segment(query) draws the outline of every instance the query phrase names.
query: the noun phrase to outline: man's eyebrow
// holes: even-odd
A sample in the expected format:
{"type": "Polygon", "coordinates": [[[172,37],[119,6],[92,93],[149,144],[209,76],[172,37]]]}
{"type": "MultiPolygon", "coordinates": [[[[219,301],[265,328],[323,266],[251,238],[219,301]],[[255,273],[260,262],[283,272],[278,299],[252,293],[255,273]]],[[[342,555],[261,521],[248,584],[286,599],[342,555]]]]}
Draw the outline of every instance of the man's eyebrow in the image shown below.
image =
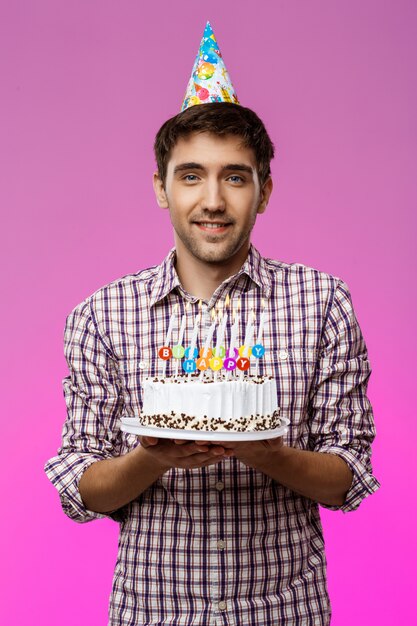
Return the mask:
{"type": "MultiPolygon", "coordinates": [[[[194,162],[190,162],[186,163],[182,163],[174,167],[174,175],[179,172],[187,170],[196,170],[205,171],[205,167],[201,164],[194,162]]],[[[253,175],[253,169],[249,166],[245,164],[239,163],[225,165],[220,169],[223,171],[241,171],[253,175]]]]}
{"type": "Polygon", "coordinates": [[[193,170],[204,170],[205,168],[201,164],[194,162],[190,162],[186,163],[183,163],[176,166],[175,166],[173,174],[174,173],[175,174],[179,172],[192,169],[193,170]]]}
{"type": "Polygon", "coordinates": [[[237,164],[229,164],[225,165],[222,169],[222,171],[240,171],[245,172],[251,175],[253,174],[253,169],[249,166],[245,164],[235,163],[237,164]]]}

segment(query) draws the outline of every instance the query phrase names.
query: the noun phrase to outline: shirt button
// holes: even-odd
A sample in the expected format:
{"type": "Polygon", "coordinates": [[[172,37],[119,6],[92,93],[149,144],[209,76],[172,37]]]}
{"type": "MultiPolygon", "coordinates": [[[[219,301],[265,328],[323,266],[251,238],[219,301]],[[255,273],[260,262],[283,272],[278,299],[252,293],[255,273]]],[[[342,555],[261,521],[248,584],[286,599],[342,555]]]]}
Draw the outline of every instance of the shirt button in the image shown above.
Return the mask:
{"type": "Polygon", "coordinates": [[[216,490],[220,492],[221,491],[224,489],[224,483],[220,481],[215,484],[215,486],[216,490]]]}
{"type": "Polygon", "coordinates": [[[218,549],[222,550],[224,549],[226,545],[225,541],[221,540],[219,540],[218,542],[217,540],[217,545],[218,549]]]}
{"type": "Polygon", "coordinates": [[[279,353],[279,358],[282,360],[286,360],[288,357],[289,356],[287,351],[285,350],[280,350],[279,353]]]}
{"type": "Polygon", "coordinates": [[[220,601],[218,604],[218,606],[219,610],[223,610],[222,611],[226,609],[227,607],[227,605],[225,601],[220,601]]]}
{"type": "Polygon", "coordinates": [[[147,365],[148,364],[144,361],[140,361],[139,364],[139,368],[142,369],[146,369],[147,365]]]}

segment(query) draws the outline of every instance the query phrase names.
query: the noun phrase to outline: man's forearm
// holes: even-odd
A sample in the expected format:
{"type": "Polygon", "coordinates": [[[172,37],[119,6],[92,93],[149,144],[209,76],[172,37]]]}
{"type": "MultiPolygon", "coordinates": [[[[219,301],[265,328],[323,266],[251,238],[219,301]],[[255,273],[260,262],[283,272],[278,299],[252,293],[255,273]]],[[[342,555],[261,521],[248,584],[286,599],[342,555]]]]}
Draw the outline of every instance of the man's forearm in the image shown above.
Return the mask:
{"type": "Polygon", "coordinates": [[[298,493],[313,500],[327,505],[340,506],[344,503],[346,494],[351,486],[353,475],[350,469],[343,459],[335,455],[304,450],[284,446],[278,450],[268,452],[264,455],[259,455],[258,460],[252,466],[266,474],[281,484],[298,493]]]}
{"type": "Polygon", "coordinates": [[[116,510],[135,499],[163,474],[166,469],[157,463],[142,447],[140,445],[132,451],[122,456],[95,462],[86,469],[79,483],[79,489],[83,502],[87,509],[95,512],[104,513],[116,510]]]}
{"type": "Polygon", "coordinates": [[[190,441],[180,441],[181,445],[167,439],[160,439],[152,437],[140,437],[141,444],[125,455],[111,459],[96,462],[89,466],[81,478],[79,485],[80,494],[87,509],[95,512],[106,513],[116,510],[135,499],[169,469],[175,467],[185,469],[192,469],[218,463],[227,452],[221,445],[202,446],[190,441]]]}

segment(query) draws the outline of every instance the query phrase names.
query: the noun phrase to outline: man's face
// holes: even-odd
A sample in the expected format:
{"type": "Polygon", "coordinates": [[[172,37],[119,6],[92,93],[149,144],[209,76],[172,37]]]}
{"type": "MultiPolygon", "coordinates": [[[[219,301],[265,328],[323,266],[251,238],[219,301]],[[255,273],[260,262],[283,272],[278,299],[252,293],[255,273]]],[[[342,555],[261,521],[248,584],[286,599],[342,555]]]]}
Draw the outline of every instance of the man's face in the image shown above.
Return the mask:
{"type": "Polygon", "coordinates": [[[250,234],[255,223],[257,214],[264,211],[272,189],[272,183],[270,179],[261,190],[253,149],[241,146],[242,138],[232,135],[222,137],[207,133],[194,133],[188,137],[179,139],[173,150],[168,164],[165,189],[156,174],[154,180],[155,191],[159,205],[164,208],[169,208],[171,220],[175,233],[176,250],[188,252],[201,261],[212,264],[223,263],[233,258],[242,248],[246,251],[248,247],[250,234]]]}

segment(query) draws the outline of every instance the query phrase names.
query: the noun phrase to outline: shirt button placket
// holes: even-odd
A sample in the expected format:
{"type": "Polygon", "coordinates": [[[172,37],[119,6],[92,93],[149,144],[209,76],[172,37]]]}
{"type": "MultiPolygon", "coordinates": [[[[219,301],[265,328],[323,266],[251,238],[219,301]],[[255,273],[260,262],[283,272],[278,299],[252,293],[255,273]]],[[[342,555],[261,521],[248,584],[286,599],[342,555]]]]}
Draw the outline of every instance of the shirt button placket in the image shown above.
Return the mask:
{"type": "MultiPolygon", "coordinates": [[[[214,610],[218,609],[219,595],[219,578],[220,574],[218,562],[218,549],[216,548],[216,544],[218,537],[218,525],[219,503],[218,494],[215,489],[211,488],[209,491],[209,507],[208,511],[209,529],[209,538],[208,538],[210,547],[209,556],[209,567],[208,572],[209,576],[210,594],[214,610]]],[[[216,471],[215,466],[210,466],[207,468],[210,475],[209,480],[213,481],[216,475],[216,471]]],[[[218,617],[215,622],[218,623],[218,617]]]]}
{"type": "MultiPolygon", "coordinates": [[[[221,592],[222,587],[221,581],[226,572],[222,570],[221,563],[224,559],[219,555],[226,549],[226,542],[220,535],[220,520],[219,516],[220,512],[220,507],[225,506],[223,501],[225,485],[221,479],[216,482],[212,483],[212,487],[210,491],[210,508],[209,513],[210,535],[210,543],[211,547],[210,554],[211,563],[210,572],[210,580],[211,598],[214,606],[217,610],[222,612],[226,611],[227,605],[226,600],[222,597],[221,592]]],[[[209,471],[214,474],[218,472],[214,466],[209,471]]],[[[224,623],[218,614],[216,623],[224,623]]]]}

